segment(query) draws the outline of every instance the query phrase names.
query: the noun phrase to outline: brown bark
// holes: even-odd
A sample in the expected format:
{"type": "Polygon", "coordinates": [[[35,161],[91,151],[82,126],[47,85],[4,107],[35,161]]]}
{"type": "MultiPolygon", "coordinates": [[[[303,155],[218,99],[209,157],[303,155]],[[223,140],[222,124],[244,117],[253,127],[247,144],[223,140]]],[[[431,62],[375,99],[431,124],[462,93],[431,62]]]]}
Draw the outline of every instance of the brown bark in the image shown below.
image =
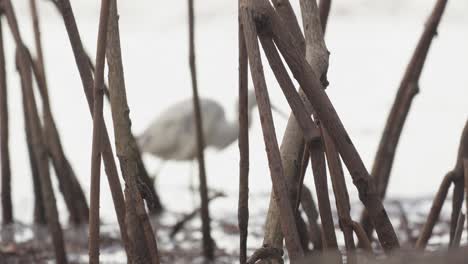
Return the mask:
{"type": "MultiPolygon", "coordinates": [[[[311,149],[310,154],[312,168],[314,177],[319,210],[321,219],[323,233],[324,249],[336,249],[338,248],[335,231],[328,190],[327,177],[326,170],[325,157],[323,152],[316,152],[312,151],[313,146],[311,144],[310,149],[311,149]]],[[[322,142],[317,142],[313,144],[322,144],[322,142]]]]}
{"type": "Polygon", "coordinates": [[[109,0],[101,0],[101,6],[97,40],[96,65],[93,94],[94,99],[93,110],[93,133],[92,142],[91,165],[90,209],[89,220],[89,259],[90,263],[97,264],[99,263],[99,215],[100,193],[100,182],[101,160],[102,146],[103,112],[103,90],[102,88],[104,81],[105,52],[107,43],[107,30],[109,18],[109,0]]]}
{"type": "Polygon", "coordinates": [[[62,231],[58,217],[58,213],[49,170],[48,163],[46,146],[44,141],[43,134],[33,90],[31,68],[27,55],[26,48],[23,43],[11,2],[7,0],[0,2],[5,13],[16,44],[16,60],[17,68],[20,74],[24,103],[26,106],[27,115],[25,116],[28,120],[30,131],[32,147],[39,174],[42,198],[44,202],[46,217],[49,231],[51,235],[56,259],[57,263],[67,263],[67,259],[63,239],[62,231]]]}
{"type": "Polygon", "coordinates": [[[43,56],[38,13],[36,4],[36,0],[30,0],[30,4],[33,23],[35,46],[37,57],[37,62],[33,61],[29,53],[27,54],[31,58],[31,62],[39,89],[42,100],[42,104],[44,125],[44,136],[46,143],[48,152],[52,161],[59,183],[59,187],[64,199],[70,215],[70,223],[77,225],[87,223],[88,219],[89,211],[85,195],[73,170],[67,158],[66,158],[50,107],[43,56]]]}
{"type": "Polygon", "coordinates": [[[31,130],[31,138],[34,156],[38,169],[41,186],[41,193],[44,204],[47,223],[49,231],[51,235],[54,248],[55,256],[57,263],[67,263],[62,231],[58,217],[58,213],[56,203],[49,171],[46,147],[43,137],[42,128],[41,126],[32,88],[32,83],[31,66],[28,61],[24,45],[23,47],[20,41],[17,50],[17,66],[21,76],[22,88],[24,95],[25,102],[22,102],[27,105],[27,107],[29,127],[31,130]]]}
{"type": "Polygon", "coordinates": [[[290,34],[297,40],[300,48],[302,52],[305,52],[305,44],[304,37],[300,28],[298,20],[291,5],[289,0],[272,0],[273,5],[277,13],[281,18],[286,25],[289,30],[290,34]]]}
{"type": "Polygon", "coordinates": [[[453,182],[454,185],[452,197],[452,208],[450,224],[449,237],[450,241],[449,245],[452,245],[458,222],[459,217],[463,203],[464,197],[464,181],[463,170],[459,170],[458,174],[457,172],[457,177],[453,182]]]}
{"type": "MultiPolygon", "coordinates": [[[[466,212],[468,212],[468,158],[464,158],[463,160],[464,174],[465,192],[465,200],[466,212]]],[[[468,223],[467,225],[467,234],[468,232],[468,223]]]]}
{"type": "Polygon", "coordinates": [[[353,236],[352,219],[350,213],[350,203],[347,188],[339,155],[330,137],[326,131],[322,128],[322,132],[328,165],[329,170],[334,193],[339,220],[339,224],[344,236],[345,244],[347,250],[351,251],[355,249],[355,245],[353,236]]]}
{"type": "MultiPolygon", "coordinates": [[[[28,155],[30,163],[32,180],[33,184],[34,198],[34,223],[40,225],[44,225],[47,223],[46,219],[44,202],[42,197],[41,184],[37,162],[35,159],[34,154],[32,138],[31,133],[31,126],[29,122],[29,113],[26,104],[23,104],[24,122],[28,155]]],[[[23,101],[26,102],[25,94],[23,94],[23,101]]]]}
{"type": "Polygon", "coordinates": [[[430,211],[426,221],[421,232],[417,241],[415,247],[419,249],[423,249],[425,248],[430,237],[432,233],[433,228],[438,220],[439,215],[443,205],[449,189],[454,177],[453,172],[449,172],[444,178],[435,197],[430,211]]]}
{"type": "MultiPolygon", "coordinates": [[[[425,224],[416,243],[416,248],[423,249],[425,248],[432,233],[433,228],[438,220],[439,215],[441,210],[449,188],[452,182],[457,190],[455,193],[456,197],[453,197],[456,202],[455,210],[452,211],[452,220],[454,217],[454,212],[460,212],[461,206],[460,204],[463,200],[463,193],[464,179],[463,160],[468,157],[468,121],[466,121],[461,137],[455,166],[451,171],[447,173],[443,180],[436,197],[435,197],[429,214],[425,224]]],[[[452,231],[452,238],[455,231],[452,231]]],[[[458,219],[457,215],[456,219],[458,219]]],[[[451,225],[453,225],[452,221],[451,225]]]]}
{"type": "Polygon", "coordinates": [[[268,2],[264,1],[256,1],[252,10],[256,19],[256,23],[262,27],[259,29],[265,33],[272,32],[273,38],[294,76],[298,81],[307,96],[323,125],[330,135],[349,170],[359,193],[360,199],[368,210],[374,225],[378,227],[377,230],[381,244],[385,250],[389,250],[399,247],[399,243],[392,225],[379,197],[374,181],[367,171],[359,155],[328,97],[322,88],[322,84],[313,72],[313,70],[301,54],[297,42],[289,35],[287,30],[282,21],[274,11],[268,2]]]}
{"type": "MultiPolygon", "coordinates": [[[[159,260],[157,244],[149,219],[144,207],[144,203],[137,186],[138,177],[141,173],[139,163],[139,153],[132,135],[131,130],[130,110],[127,101],[123,66],[120,43],[120,35],[118,21],[118,9],[116,0],[110,0],[110,14],[108,26],[108,30],[107,57],[109,72],[108,76],[110,89],[110,97],[115,136],[116,150],[118,156],[123,177],[126,181],[126,223],[134,259],[134,263],[151,263],[158,264],[159,260]]],[[[104,68],[102,64],[96,63],[96,69],[104,68]]],[[[96,70],[96,79],[103,77],[98,75],[96,70]]],[[[100,88],[103,83],[100,79],[100,88]]],[[[102,88],[100,98],[102,101],[102,88]]]]}
{"type": "MultiPolygon", "coordinates": [[[[93,104],[94,103],[92,93],[94,87],[92,74],[82,44],[72,9],[69,0],[59,0],[58,3],[70,41],[82,82],[84,91],[91,114],[92,114],[93,104]]],[[[113,154],[111,147],[109,138],[105,124],[103,124],[103,145],[102,156],[106,173],[114,204],[121,234],[121,236],[128,254],[128,236],[126,232],[125,219],[125,204],[123,194],[121,187],[113,154]]]]}
{"type": "Polygon", "coordinates": [[[354,221],[352,221],[352,229],[358,238],[358,240],[362,242],[362,248],[367,251],[370,252],[372,252],[372,248],[371,243],[369,240],[365,231],[360,224],[354,221]]]}
{"type": "Polygon", "coordinates": [[[251,12],[247,6],[242,3],[240,12],[244,33],[249,61],[250,69],[254,85],[259,111],[261,117],[261,122],[268,160],[272,182],[281,217],[281,227],[282,231],[285,236],[286,245],[291,260],[294,261],[304,256],[304,253],[300,243],[290,196],[288,183],[285,179],[272,118],[271,109],[265,82],[257,37],[257,31],[254,19],[251,12]]]}
{"type": "Polygon", "coordinates": [[[6,71],[5,70],[5,60],[3,34],[3,26],[1,22],[2,15],[0,17],[0,133],[1,177],[1,193],[2,215],[2,224],[7,225],[13,223],[13,209],[11,197],[11,172],[10,167],[9,144],[9,128],[7,96],[6,71]]]}
{"type": "Polygon", "coordinates": [[[326,27],[331,6],[331,0],[320,0],[319,3],[319,7],[320,19],[323,32],[325,32],[326,27]]]}
{"type": "Polygon", "coordinates": [[[303,184],[301,195],[301,205],[307,217],[309,224],[309,237],[314,246],[314,250],[322,250],[323,246],[321,229],[318,223],[319,216],[316,207],[315,202],[312,197],[311,191],[303,184]]]}
{"type": "MultiPolygon", "coordinates": [[[[294,115],[291,115],[288,121],[281,145],[281,158],[285,176],[292,187],[296,184],[296,179],[300,179],[300,167],[304,146],[303,134],[294,115]]],[[[308,46],[306,50],[308,62],[317,70],[319,76],[325,76],[328,66],[328,53],[323,38],[323,34],[320,29],[320,25],[315,22],[319,20],[317,9],[309,9],[303,12],[302,16],[304,22],[305,34],[308,41],[308,46]]],[[[283,246],[283,235],[281,231],[280,215],[274,192],[271,192],[270,203],[265,227],[264,244],[272,245],[280,250],[283,246]]],[[[315,248],[321,248],[320,234],[317,223],[309,218],[310,229],[312,240],[315,248]]],[[[309,113],[311,113],[311,109],[310,105],[301,88],[299,93],[309,113]]],[[[281,13],[283,20],[288,21],[295,18],[295,14],[281,13]]],[[[303,35],[295,34],[300,44],[303,35]]],[[[294,27],[299,22],[294,22],[290,27],[294,27]]],[[[286,11],[290,12],[292,11],[289,7],[286,11]]],[[[311,0],[312,7],[315,2],[311,0]]],[[[311,206],[315,205],[312,202],[311,206]]]]}
{"type": "MultiPolygon", "coordinates": [[[[433,39],[436,35],[438,26],[448,0],[438,0],[428,20],[410,61],[407,67],[388,117],[379,145],[371,172],[377,184],[378,192],[382,200],[385,196],[399,140],[414,97],[419,91],[419,87],[418,82],[431,44],[433,39]]],[[[362,213],[361,222],[369,238],[372,235],[373,229],[366,212],[362,213]]]]}
{"type": "Polygon", "coordinates": [[[208,191],[205,166],[204,152],[205,142],[204,144],[203,125],[199,100],[197,84],[196,63],[195,58],[194,23],[194,8],[193,0],[188,0],[189,41],[189,63],[191,75],[193,96],[194,116],[194,121],[196,124],[197,138],[197,154],[199,173],[199,187],[201,202],[202,233],[203,237],[203,249],[205,260],[214,260],[214,246],[211,234],[210,217],[208,203],[208,191]]]}
{"type": "MultiPolygon", "coordinates": [[[[248,205],[249,191],[249,149],[248,126],[248,111],[247,107],[248,101],[248,60],[241,20],[240,15],[239,14],[238,23],[239,31],[238,35],[239,39],[239,113],[239,137],[238,144],[240,157],[239,166],[239,190],[238,213],[238,222],[240,234],[240,239],[239,260],[240,264],[245,264],[247,260],[247,243],[248,231],[249,209],[248,205]]],[[[239,9],[240,7],[240,0],[239,1],[239,9]]]]}
{"type": "Polygon", "coordinates": [[[300,96],[295,90],[294,85],[285,68],[271,38],[264,36],[260,36],[260,40],[270,66],[291,108],[300,128],[303,132],[303,136],[306,142],[310,142],[320,140],[320,132],[308,113],[300,96]]]}
{"type": "Polygon", "coordinates": [[[454,234],[453,240],[451,242],[451,246],[452,248],[456,248],[460,247],[460,243],[462,234],[463,232],[465,220],[465,214],[461,213],[460,213],[458,218],[457,219],[457,223],[456,228],[454,234]]]}

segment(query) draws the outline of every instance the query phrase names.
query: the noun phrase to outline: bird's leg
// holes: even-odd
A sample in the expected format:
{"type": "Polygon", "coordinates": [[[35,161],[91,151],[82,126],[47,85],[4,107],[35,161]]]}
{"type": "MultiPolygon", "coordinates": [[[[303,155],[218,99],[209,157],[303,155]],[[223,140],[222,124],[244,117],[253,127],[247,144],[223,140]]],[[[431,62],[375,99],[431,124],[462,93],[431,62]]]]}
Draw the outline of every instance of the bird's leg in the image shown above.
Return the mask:
{"type": "Polygon", "coordinates": [[[192,198],[193,206],[196,206],[197,202],[197,197],[195,183],[195,176],[194,169],[196,161],[197,160],[191,160],[190,165],[190,184],[189,188],[192,195],[192,198]]]}
{"type": "Polygon", "coordinates": [[[154,186],[154,184],[156,181],[162,170],[162,169],[166,163],[163,159],[159,164],[157,168],[153,174],[152,177],[150,177],[152,181],[152,186],[154,186]]]}

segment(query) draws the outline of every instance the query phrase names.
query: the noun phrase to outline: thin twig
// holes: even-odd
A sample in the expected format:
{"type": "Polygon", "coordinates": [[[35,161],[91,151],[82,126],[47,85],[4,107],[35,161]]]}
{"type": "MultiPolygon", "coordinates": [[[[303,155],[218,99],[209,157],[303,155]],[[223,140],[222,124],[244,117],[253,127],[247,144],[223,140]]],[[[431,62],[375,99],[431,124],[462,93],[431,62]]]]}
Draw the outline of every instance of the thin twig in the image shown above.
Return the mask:
{"type": "MultiPolygon", "coordinates": [[[[240,264],[245,264],[247,260],[247,245],[248,229],[249,209],[248,205],[249,191],[249,150],[248,127],[248,64],[248,60],[241,20],[239,15],[238,27],[239,47],[239,87],[238,91],[239,95],[239,137],[238,144],[240,157],[239,166],[239,190],[238,213],[238,222],[240,234],[240,249],[239,260],[240,264]]],[[[240,7],[240,0],[239,1],[239,9],[240,7]]]]}
{"type": "Polygon", "coordinates": [[[313,200],[311,192],[307,186],[303,185],[302,189],[301,200],[301,205],[308,219],[309,225],[309,236],[314,246],[314,250],[321,250],[323,247],[322,238],[322,234],[321,229],[317,221],[319,217],[316,207],[315,201],[313,200]]]}
{"type": "Polygon", "coordinates": [[[421,232],[417,241],[415,247],[419,249],[423,249],[425,248],[430,237],[432,233],[433,228],[435,225],[438,219],[450,186],[452,183],[454,176],[453,172],[449,172],[444,178],[435,197],[430,211],[426,221],[421,232]]]}
{"type": "Polygon", "coordinates": [[[371,218],[377,229],[380,241],[384,249],[388,251],[399,247],[399,243],[392,225],[379,197],[373,178],[369,174],[364,165],[362,160],[345,129],[337,113],[324,90],[320,81],[314,73],[311,67],[301,54],[299,47],[295,40],[290,36],[284,24],[267,1],[256,1],[254,5],[250,7],[255,14],[256,23],[262,26],[261,30],[265,32],[269,32],[273,33],[273,38],[294,76],[304,90],[318,117],[333,140],[347,167],[351,174],[354,183],[358,190],[360,199],[369,211],[371,218]]]}
{"type": "MultiPolygon", "coordinates": [[[[446,5],[447,0],[438,0],[425,26],[425,28],[413,53],[412,57],[407,67],[388,117],[379,145],[371,172],[371,174],[375,179],[380,197],[382,200],[385,196],[397,148],[401,133],[409,112],[413,99],[419,91],[418,82],[431,44],[433,39],[437,33],[437,28],[446,5]]],[[[361,217],[361,222],[369,238],[372,234],[373,228],[370,222],[366,217],[365,211],[361,217]]]]}
{"type": "MultiPolygon", "coordinates": [[[[465,202],[466,210],[465,210],[468,214],[468,158],[464,158],[463,160],[464,174],[465,192],[465,202]]],[[[467,235],[468,233],[468,224],[467,226],[467,235]]]]}
{"type": "MultiPolygon", "coordinates": [[[[169,236],[170,238],[174,238],[179,232],[185,226],[187,222],[191,221],[201,210],[201,207],[196,207],[191,213],[187,214],[172,227],[169,236]]],[[[208,201],[210,202],[218,198],[227,196],[223,193],[219,192],[211,196],[208,201]]]]}
{"type": "Polygon", "coordinates": [[[335,146],[327,132],[322,128],[322,133],[323,137],[326,155],[333,189],[335,196],[336,205],[339,219],[340,227],[342,231],[344,236],[346,249],[349,251],[355,250],[355,246],[352,227],[348,224],[352,222],[352,219],[350,213],[350,204],[349,197],[345,180],[342,167],[340,158],[335,146]]]}
{"type": "Polygon", "coordinates": [[[0,17],[0,134],[1,176],[1,193],[2,215],[2,224],[7,225],[13,223],[13,207],[11,197],[11,172],[10,167],[9,144],[9,128],[7,96],[7,87],[5,65],[5,59],[3,35],[3,24],[1,21],[3,14],[0,17]]]}
{"type": "Polygon", "coordinates": [[[309,149],[311,162],[315,184],[319,210],[321,219],[323,234],[324,232],[324,248],[329,249],[336,249],[338,248],[335,231],[328,190],[326,167],[325,161],[325,157],[323,152],[317,152],[312,150],[317,147],[312,144],[318,144],[322,145],[319,149],[323,148],[322,142],[315,142],[311,144],[309,149]]]}
{"type": "MultiPolygon", "coordinates": [[[[121,48],[120,43],[120,34],[118,20],[118,9],[116,0],[110,0],[110,11],[108,23],[107,40],[106,54],[109,70],[108,77],[110,88],[110,98],[117,156],[118,156],[122,174],[127,184],[125,189],[126,197],[126,225],[131,243],[133,261],[138,262],[158,264],[160,263],[155,235],[147,214],[145,210],[144,203],[137,186],[140,173],[139,158],[139,153],[132,135],[131,130],[130,109],[127,102],[125,82],[121,48]]],[[[101,88],[100,100],[102,100],[102,90],[101,88]]],[[[95,74],[96,79],[102,77],[95,74]]],[[[101,65],[96,63],[98,69],[101,65]]]]}
{"type": "Polygon", "coordinates": [[[101,162],[102,144],[103,114],[103,90],[102,90],[104,75],[105,55],[107,40],[107,32],[109,13],[109,0],[101,0],[101,6],[99,23],[97,40],[96,63],[96,67],[94,83],[93,123],[92,151],[91,156],[91,170],[90,205],[89,228],[89,259],[90,263],[99,264],[99,213],[100,191],[100,180],[101,162]]]}
{"type": "Polygon", "coordinates": [[[330,11],[331,5],[331,0],[320,0],[319,3],[319,7],[320,19],[322,27],[323,32],[325,32],[330,11]]]}
{"type": "Polygon", "coordinates": [[[454,238],[459,219],[461,212],[462,207],[464,198],[464,181],[463,170],[460,170],[460,171],[456,178],[454,179],[453,184],[454,185],[452,197],[452,209],[450,223],[449,237],[450,241],[449,245],[452,245],[454,238]]]}
{"type": "Polygon", "coordinates": [[[465,214],[461,213],[460,212],[458,219],[456,228],[455,232],[451,245],[452,248],[458,248],[460,245],[461,237],[463,232],[465,220],[466,219],[465,214]]]}
{"type": "Polygon", "coordinates": [[[16,60],[17,68],[20,73],[24,103],[26,106],[27,117],[31,131],[31,140],[33,148],[34,156],[38,169],[41,186],[41,192],[44,203],[48,227],[50,233],[52,238],[56,260],[59,263],[67,263],[67,259],[65,249],[62,230],[58,217],[58,213],[49,170],[45,143],[43,139],[42,129],[32,86],[32,81],[31,66],[28,61],[26,48],[23,43],[12,4],[10,0],[2,0],[1,7],[5,13],[16,44],[16,60]]]}
{"type": "Polygon", "coordinates": [[[289,188],[283,174],[283,170],[274,127],[269,99],[264,76],[257,37],[257,29],[250,9],[246,9],[246,5],[242,5],[240,10],[242,23],[244,32],[251,74],[253,80],[259,111],[262,117],[261,122],[272,182],[281,217],[281,225],[282,231],[285,237],[286,246],[290,257],[293,261],[302,257],[304,253],[300,242],[291,201],[289,195],[289,188]]]}
{"type": "Polygon", "coordinates": [[[367,251],[372,252],[372,247],[370,242],[364,230],[360,224],[354,221],[352,223],[353,230],[358,238],[362,243],[362,248],[366,250],[367,251]]]}
{"type": "MultiPolygon", "coordinates": [[[[82,82],[83,88],[88,104],[91,115],[92,112],[94,101],[92,93],[94,85],[92,75],[82,43],[71,6],[69,0],[59,0],[58,4],[70,41],[71,46],[75,57],[75,61],[79,71],[82,82]]],[[[103,128],[103,149],[102,156],[107,177],[113,200],[120,229],[120,233],[126,249],[127,255],[130,255],[128,240],[128,236],[125,225],[125,205],[124,198],[110,142],[106,127],[104,123],[103,128]]]]}
{"type": "MultiPolygon", "coordinates": [[[[292,113],[288,120],[280,148],[283,169],[286,179],[291,186],[297,186],[297,182],[300,178],[301,169],[298,163],[302,158],[304,149],[304,143],[303,134],[295,117],[292,113]]],[[[310,65],[319,70],[318,76],[324,76],[328,67],[328,52],[324,43],[323,34],[320,32],[321,26],[313,21],[315,21],[313,17],[320,17],[316,9],[314,12],[306,12],[302,14],[303,19],[307,16],[307,21],[311,21],[311,23],[303,26],[306,36],[317,36],[317,38],[311,38],[314,44],[307,48],[308,52],[306,57],[310,65]],[[323,38],[318,38],[320,33],[323,38]]],[[[281,228],[280,214],[274,191],[271,194],[267,218],[265,226],[264,243],[280,248],[283,248],[283,236],[281,228]]],[[[303,208],[308,216],[310,228],[309,233],[315,249],[320,249],[322,246],[320,229],[317,223],[317,218],[311,219],[306,210],[311,209],[302,202],[303,208]]],[[[299,93],[309,113],[313,113],[311,107],[302,89],[299,89],[299,93]]],[[[296,34],[299,42],[303,38],[301,34],[296,34]]],[[[288,18],[296,19],[294,13],[288,18]]],[[[313,201],[310,206],[316,206],[313,201]]],[[[287,16],[282,18],[288,20],[287,16]]],[[[295,25],[299,23],[296,20],[295,25]]]]}
{"type": "Polygon", "coordinates": [[[194,121],[196,122],[197,140],[197,154],[198,162],[201,204],[202,212],[201,210],[203,242],[203,250],[205,259],[210,260],[214,260],[214,246],[211,234],[210,218],[208,204],[208,194],[206,174],[205,166],[204,151],[205,143],[204,145],[203,125],[199,100],[197,84],[196,66],[195,57],[194,25],[194,11],[193,0],[188,0],[189,34],[189,60],[192,84],[194,115],[194,121]]]}
{"type": "Polygon", "coordinates": [[[300,167],[300,171],[299,173],[300,177],[298,183],[296,200],[295,203],[295,207],[294,207],[298,214],[299,207],[302,199],[302,194],[304,187],[304,180],[306,172],[309,162],[310,154],[309,150],[310,146],[306,142],[305,144],[300,167]]]}
{"type": "Polygon", "coordinates": [[[65,203],[68,209],[70,222],[75,225],[88,223],[89,214],[89,210],[86,198],[77,178],[64,152],[56,125],[52,113],[50,105],[44,63],[38,12],[36,4],[36,0],[30,0],[30,4],[33,23],[35,46],[37,57],[36,62],[32,59],[31,54],[28,53],[36,80],[38,89],[40,93],[42,101],[45,140],[48,150],[59,184],[59,188],[64,198],[65,203]]]}

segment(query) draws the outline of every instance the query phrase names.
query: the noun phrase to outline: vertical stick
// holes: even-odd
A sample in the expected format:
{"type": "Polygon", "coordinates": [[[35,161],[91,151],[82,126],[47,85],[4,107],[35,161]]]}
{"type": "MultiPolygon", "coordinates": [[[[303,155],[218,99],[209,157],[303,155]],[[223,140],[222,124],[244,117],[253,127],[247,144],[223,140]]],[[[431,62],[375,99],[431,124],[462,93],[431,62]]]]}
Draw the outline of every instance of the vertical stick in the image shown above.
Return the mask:
{"type": "MultiPolygon", "coordinates": [[[[464,158],[463,160],[464,174],[465,194],[465,204],[466,208],[465,212],[468,213],[468,158],[464,158]]],[[[467,226],[467,234],[468,232],[468,224],[467,226]]]]}
{"type": "Polygon", "coordinates": [[[286,27],[267,1],[262,1],[257,4],[256,12],[255,17],[258,18],[258,23],[263,23],[265,32],[272,32],[274,40],[283,56],[288,64],[294,76],[300,84],[312,105],[324,127],[330,135],[350,172],[354,182],[359,192],[359,197],[368,210],[375,225],[378,226],[378,232],[379,238],[384,249],[388,251],[399,247],[399,243],[392,225],[379,197],[374,183],[363,163],[361,158],[351,140],[330,100],[322,88],[322,84],[311,67],[302,55],[296,42],[288,33],[286,27]]]}
{"type": "Polygon", "coordinates": [[[327,25],[328,17],[330,12],[331,4],[331,0],[320,0],[319,3],[319,9],[320,19],[323,33],[325,31],[327,25]]]}
{"type": "Polygon", "coordinates": [[[327,177],[325,159],[324,153],[322,152],[312,151],[318,148],[312,144],[322,144],[322,142],[315,142],[311,144],[309,149],[312,168],[314,177],[317,196],[319,210],[322,224],[322,228],[324,233],[324,248],[329,249],[336,249],[338,248],[335,231],[328,190],[327,177]]]}
{"type": "Polygon", "coordinates": [[[432,233],[433,228],[435,225],[438,219],[446,197],[450,186],[453,182],[454,174],[453,172],[449,172],[444,178],[435,197],[429,214],[421,232],[414,248],[420,249],[424,249],[426,246],[432,233]]]}
{"type": "Polygon", "coordinates": [[[32,85],[32,81],[31,66],[28,60],[26,48],[23,43],[12,5],[10,0],[1,1],[1,7],[6,14],[9,26],[16,44],[16,60],[17,68],[20,73],[24,103],[26,105],[25,109],[27,121],[31,130],[31,144],[34,155],[34,159],[37,165],[40,183],[42,197],[44,204],[48,228],[51,235],[57,263],[67,263],[65,248],[63,241],[63,235],[61,226],[59,220],[55,197],[53,190],[48,164],[47,153],[40,121],[34,96],[32,85]]]}
{"type": "Polygon", "coordinates": [[[453,238],[453,239],[451,242],[451,246],[452,248],[456,248],[460,247],[460,242],[463,231],[463,229],[466,217],[465,216],[461,211],[457,219],[457,223],[453,238]]]}
{"type": "MultiPolygon", "coordinates": [[[[380,197],[382,200],[385,196],[400,136],[407,118],[413,100],[419,91],[418,82],[430,47],[433,40],[437,33],[437,28],[446,6],[447,0],[438,0],[435,5],[427,22],[402,79],[393,104],[386,122],[385,127],[375,157],[371,172],[371,174],[375,179],[380,197]]],[[[361,224],[370,238],[373,231],[373,227],[368,216],[366,211],[364,210],[361,216],[361,224]]]]}
{"type": "Polygon", "coordinates": [[[11,173],[10,168],[9,145],[9,129],[7,95],[6,73],[5,68],[5,62],[3,34],[3,26],[1,20],[3,16],[2,14],[0,17],[0,139],[1,171],[1,191],[2,217],[2,224],[7,225],[13,223],[13,208],[11,198],[11,173]]]}
{"type": "Polygon", "coordinates": [[[144,207],[144,203],[137,187],[138,178],[142,171],[139,165],[140,159],[138,148],[131,132],[131,122],[129,114],[130,111],[127,100],[121,47],[120,44],[120,34],[118,20],[118,9],[116,0],[110,0],[110,9],[106,53],[109,72],[108,77],[110,89],[110,99],[117,155],[119,159],[121,171],[127,183],[125,192],[126,194],[127,231],[130,235],[131,243],[135,261],[158,264],[159,260],[157,244],[149,219],[144,207]]]}
{"type": "Polygon", "coordinates": [[[340,158],[334,144],[331,139],[326,130],[322,128],[322,132],[330,175],[335,196],[337,210],[339,219],[340,227],[342,229],[345,240],[345,245],[347,250],[351,251],[355,249],[355,245],[353,235],[353,230],[351,225],[352,221],[350,214],[350,204],[349,197],[340,158]]]}
{"type": "Polygon", "coordinates": [[[91,202],[89,221],[89,257],[90,263],[97,264],[99,263],[99,210],[100,188],[100,177],[101,163],[102,141],[103,113],[103,85],[106,42],[107,42],[107,29],[109,13],[109,0],[101,0],[101,7],[97,41],[96,62],[96,67],[94,84],[93,127],[92,151],[91,158],[91,173],[90,204],[91,202]]]}
{"type": "MultiPolygon", "coordinates": [[[[26,141],[28,150],[28,155],[30,163],[32,180],[33,180],[34,200],[34,223],[40,225],[44,225],[47,223],[46,219],[45,208],[41,187],[41,183],[38,166],[37,162],[34,155],[33,145],[31,133],[31,125],[29,121],[30,119],[29,115],[30,115],[26,104],[23,103],[24,123],[26,137],[26,141]]],[[[23,102],[27,101],[26,95],[23,92],[23,102]]]]}
{"type": "MultiPolygon", "coordinates": [[[[298,184],[294,180],[299,178],[300,168],[298,165],[301,160],[304,148],[304,141],[302,132],[294,115],[290,115],[282,140],[280,151],[285,176],[292,185],[298,184]]],[[[311,38],[313,45],[306,49],[315,52],[309,52],[311,56],[306,56],[309,63],[321,71],[319,75],[325,74],[329,63],[323,63],[328,61],[328,52],[325,47],[322,32],[317,31],[322,28],[316,23],[309,23],[303,26],[306,36],[318,36],[315,38],[311,38]],[[321,34],[321,39],[318,34],[321,34]]],[[[272,245],[279,249],[283,248],[283,235],[281,231],[281,227],[279,209],[276,200],[275,193],[271,192],[270,202],[265,227],[264,244],[272,245]]],[[[309,224],[313,227],[310,231],[313,235],[314,245],[316,249],[321,247],[320,233],[312,231],[317,230],[318,224],[314,221],[311,222],[309,217],[309,224]]],[[[313,9],[311,13],[308,11],[302,14],[302,19],[307,16],[318,17],[318,11],[313,9]]],[[[307,108],[310,108],[310,104],[304,94],[302,89],[298,90],[307,108]]],[[[288,20],[287,17],[282,17],[283,19],[288,20]]],[[[316,1],[309,1],[313,4],[316,1]]],[[[295,36],[300,38],[303,36],[295,36]]]]}
{"type": "Polygon", "coordinates": [[[87,223],[89,216],[89,210],[86,198],[83,191],[69,162],[64,153],[57,128],[54,121],[50,105],[44,64],[38,13],[36,4],[36,0],[30,0],[31,13],[33,20],[34,37],[35,41],[35,47],[37,55],[37,61],[34,61],[29,53],[28,54],[31,63],[42,100],[45,139],[49,154],[59,182],[59,188],[64,198],[65,203],[68,209],[71,223],[77,225],[87,223]]]}
{"type": "MultiPolygon", "coordinates": [[[[88,104],[91,116],[93,112],[93,97],[92,93],[94,85],[93,79],[86,54],[84,50],[71,6],[69,0],[59,0],[57,4],[63,19],[68,35],[75,59],[76,64],[81,78],[83,88],[88,104]]],[[[128,240],[128,235],[126,231],[125,220],[125,205],[124,198],[112,150],[106,126],[107,125],[103,124],[103,148],[102,156],[107,177],[112,196],[117,217],[121,236],[126,249],[127,255],[130,255],[128,240]]]]}
{"type": "Polygon", "coordinates": [[[201,205],[202,226],[204,255],[207,260],[211,260],[214,259],[214,248],[211,236],[210,218],[208,204],[208,193],[205,167],[204,152],[204,138],[202,124],[203,126],[200,106],[199,102],[196,71],[195,54],[194,31],[194,11],[193,0],[188,0],[189,32],[189,62],[191,74],[193,95],[194,117],[194,121],[196,122],[197,138],[197,154],[199,169],[201,205]]]}
{"type": "Polygon", "coordinates": [[[304,211],[307,216],[309,224],[309,236],[314,246],[314,250],[320,250],[323,248],[322,237],[321,229],[318,223],[319,216],[317,211],[315,202],[313,199],[311,192],[307,186],[303,185],[302,189],[301,200],[301,204],[304,211]]]}
{"type": "Polygon", "coordinates": [[[294,261],[304,256],[304,253],[299,238],[294,213],[289,195],[289,189],[288,184],[285,178],[276,138],[269,99],[264,76],[259,47],[257,40],[257,30],[250,10],[241,5],[241,16],[251,73],[254,84],[257,101],[260,114],[263,133],[269,165],[271,178],[281,217],[281,228],[284,235],[287,249],[291,260],[294,261]]]}
{"type": "Polygon", "coordinates": [[[452,197],[452,208],[450,224],[450,228],[449,235],[450,241],[449,245],[452,245],[457,227],[459,220],[459,216],[460,216],[464,198],[464,180],[463,171],[462,168],[454,181],[454,185],[452,197]]]}
{"type": "MultiPolygon", "coordinates": [[[[249,209],[248,205],[249,191],[248,187],[249,183],[249,150],[248,127],[248,111],[247,107],[248,101],[248,61],[244,35],[240,16],[239,15],[238,20],[239,34],[238,32],[239,44],[239,108],[239,139],[238,143],[240,156],[239,167],[239,191],[238,218],[240,234],[240,251],[239,260],[240,264],[245,264],[247,260],[247,243],[248,229],[249,209]]],[[[239,2],[239,9],[240,7],[240,0],[239,2]]]]}
{"type": "MultiPolygon", "coordinates": [[[[43,139],[43,135],[32,87],[32,83],[31,66],[28,61],[25,49],[21,41],[18,41],[19,45],[17,45],[17,66],[21,76],[22,90],[25,101],[28,121],[31,132],[31,140],[33,148],[34,156],[38,169],[41,187],[41,192],[44,203],[47,222],[49,231],[51,235],[57,263],[67,263],[65,248],[63,237],[62,229],[59,221],[55,198],[49,171],[47,153],[45,143],[43,139]]],[[[12,8],[11,7],[8,3],[8,8],[12,8]]]]}

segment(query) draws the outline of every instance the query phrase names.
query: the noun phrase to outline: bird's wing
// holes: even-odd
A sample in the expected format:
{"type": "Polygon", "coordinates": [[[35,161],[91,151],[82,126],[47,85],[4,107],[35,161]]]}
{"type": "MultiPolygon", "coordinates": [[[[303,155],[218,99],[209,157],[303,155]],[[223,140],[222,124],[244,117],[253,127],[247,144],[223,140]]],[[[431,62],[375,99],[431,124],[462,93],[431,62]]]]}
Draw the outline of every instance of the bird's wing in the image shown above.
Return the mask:
{"type": "Polygon", "coordinates": [[[193,128],[192,112],[192,106],[191,101],[187,100],[173,105],[167,109],[154,121],[151,124],[144,132],[141,137],[140,143],[142,150],[148,152],[166,159],[171,159],[180,154],[177,154],[182,144],[190,145],[189,141],[191,137],[190,135],[193,128]]]}

